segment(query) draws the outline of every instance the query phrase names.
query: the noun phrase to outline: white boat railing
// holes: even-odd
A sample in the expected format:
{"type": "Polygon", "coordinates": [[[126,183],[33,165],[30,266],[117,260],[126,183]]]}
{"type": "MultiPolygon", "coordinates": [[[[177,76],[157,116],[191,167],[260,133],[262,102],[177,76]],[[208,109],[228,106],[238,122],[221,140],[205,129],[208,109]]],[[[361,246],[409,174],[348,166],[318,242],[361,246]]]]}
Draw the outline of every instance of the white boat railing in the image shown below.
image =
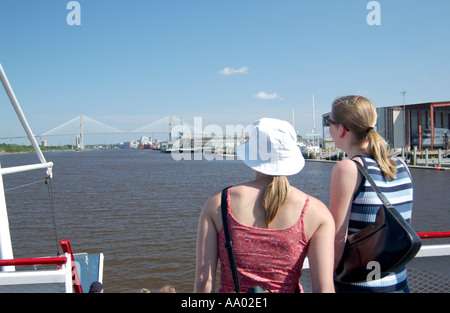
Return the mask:
{"type": "Polygon", "coordinates": [[[50,168],[54,167],[52,162],[47,162],[45,163],[35,164],[19,166],[5,168],[1,168],[0,170],[0,174],[4,175],[9,174],[22,172],[34,170],[39,169],[50,168]]]}
{"type": "Polygon", "coordinates": [[[0,266],[10,267],[12,265],[16,266],[43,265],[58,265],[58,267],[53,269],[39,270],[30,270],[6,272],[0,272],[0,293],[35,293],[37,292],[52,293],[56,292],[73,293],[72,277],[72,262],[70,254],[66,253],[64,256],[58,257],[32,258],[26,259],[0,260],[0,266]]]}
{"type": "Polygon", "coordinates": [[[417,254],[416,257],[431,257],[446,256],[450,256],[450,244],[438,244],[434,245],[423,245],[417,254]]]}
{"type": "MultiPolygon", "coordinates": [[[[25,131],[30,142],[39,159],[40,163],[36,164],[11,167],[2,169],[0,165],[0,190],[1,188],[0,197],[0,259],[13,259],[13,255],[6,204],[3,185],[3,175],[46,168],[46,174],[48,178],[52,178],[52,172],[53,162],[47,162],[34,136],[26,118],[15,95],[1,64],[0,65],[0,80],[20,121],[24,130],[25,131]]],[[[15,266],[6,266],[1,269],[1,271],[13,271],[15,266]]]]}

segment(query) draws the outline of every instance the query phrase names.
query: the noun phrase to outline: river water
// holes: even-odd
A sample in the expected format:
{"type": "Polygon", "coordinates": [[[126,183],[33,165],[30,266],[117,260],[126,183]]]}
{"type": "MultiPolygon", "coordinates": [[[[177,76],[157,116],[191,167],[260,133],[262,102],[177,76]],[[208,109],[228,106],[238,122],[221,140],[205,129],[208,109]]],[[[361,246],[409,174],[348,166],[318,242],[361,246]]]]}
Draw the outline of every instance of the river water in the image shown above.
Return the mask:
{"type": "MultiPolygon", "coordinates": [[[[209,196],[227,186],[252,179],[252,171],[238,160],[188,160],[176,161],[170,155],[151,150],[128,149],[124,150],[106,150],[51,152],[45,154],[46,160],[54,163],[54,175],[51,185],[54,215],[50,203],[48,186],[42,182],[15,189],[19,186],[41,180],[45,174],[45,170],[5,175],[4,180],[11,235],[15,258],[45,256],[55,256],[57,239],[69,239],[75,252],[104,253],[104,283],[106,292],[137,292],[141,287],[155,291],[167,284],[174,285],[179,292],[191,292],[193,288],[195,268],[195,246],[198,218],[202,207],[209,196]]],[[[450,171],[411,169],[415,189],[412,225],[417,232],[448,231],[450,220],[448,198],[450,171]]],[[[307,162],[305,168],[298,174],[289,179],[292,185],[321,200],[328,205],[329,197],[329,185],[333,163],[319,162],[307,162]]],[[[35,154],[0,155],[1,167],[36,163],[38,159],[35,154]]]]}

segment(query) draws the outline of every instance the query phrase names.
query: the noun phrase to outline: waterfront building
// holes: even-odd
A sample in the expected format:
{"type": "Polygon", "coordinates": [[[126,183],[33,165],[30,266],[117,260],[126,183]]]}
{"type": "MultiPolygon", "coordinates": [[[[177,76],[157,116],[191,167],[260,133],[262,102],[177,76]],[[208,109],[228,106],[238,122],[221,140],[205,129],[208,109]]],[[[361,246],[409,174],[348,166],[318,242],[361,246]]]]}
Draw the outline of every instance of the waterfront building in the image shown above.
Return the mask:
{"type": "MultiPolygon", "coordinates": [[[[377,121],[376,130],[390,145],[394,149],[406,148],[407,151],[416,146],[419,151],[423,149],[446,149],[450,148],[450,101],[445,101],[441,102],[433,102],[414,104],[389,106],[376,108],[378,117],[377,121]]],[[[329,133],[325,122],[331,113],[322,114],[322,124],[324,136],[329,133]]]]}
{"type": "Polygon", "coordinates": [[[378,119],[377,122],[377,132],[387,140],[394,149],[404,147],[408,150],[415,146],[420,150],[428,148],[432,150],[438,148],[446,149],[449,147],[450,109],[450,100],[443,102],[432,102],[416,104],[390,106],[386,107],[377,108],[378,119]]]}

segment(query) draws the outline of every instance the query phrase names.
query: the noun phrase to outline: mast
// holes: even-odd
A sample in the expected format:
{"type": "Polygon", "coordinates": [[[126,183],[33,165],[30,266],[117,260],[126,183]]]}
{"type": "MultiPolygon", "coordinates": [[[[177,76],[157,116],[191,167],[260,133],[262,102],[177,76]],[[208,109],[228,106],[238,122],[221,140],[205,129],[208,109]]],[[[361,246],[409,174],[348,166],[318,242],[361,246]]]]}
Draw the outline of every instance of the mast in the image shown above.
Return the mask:
{"type": "MultiPolygon", "coordinates": [[[[13,252],[10,233],[8,216],[4,191],[3,180],[3,176],[4,175],[0,174],[0,190],[1,188],[0,197],[0,259],[13,259],[13,252]]],[[[9,267],[2,267],[0,271],[14,271],[16,268],[8,266],[9,267]]],[[[1,170],[1,164],[0,167],[1,170]]]]}
{"type": "Polygon", "coordinates": [[[295,120],[294,109],[292,109],[292,115],[293,127],[295,131],[295,120]]]}
{"type": "Polygon", "coordinates": [[[169,117],[169,143],[172,143],[172,129],[173,119],[171,114],[169,117]]]}
{"type": "Polygon", "coordinates": [[[314,135],[315,131],[315,126],[316,128],[315,121],[315,102],[314,95],[312,95],[312,99],[313,115],[313,128],[312,132],[314,135]]]}
{"type": "Polygon", "coordinates": [[[319,140],[320,134],[316,134],[315,130],[316,126],[315,115],[315,99],[314,95],[312,95],[312,99],[313,113],[313,128],[311,133],[310,134],[306,134],[307,136],[311,136],[313,137],[313,141],[314,145],[316,145],[316,141],[315,138],[318,137],[318,143],[320,142],[320,138],[319,140]]]}

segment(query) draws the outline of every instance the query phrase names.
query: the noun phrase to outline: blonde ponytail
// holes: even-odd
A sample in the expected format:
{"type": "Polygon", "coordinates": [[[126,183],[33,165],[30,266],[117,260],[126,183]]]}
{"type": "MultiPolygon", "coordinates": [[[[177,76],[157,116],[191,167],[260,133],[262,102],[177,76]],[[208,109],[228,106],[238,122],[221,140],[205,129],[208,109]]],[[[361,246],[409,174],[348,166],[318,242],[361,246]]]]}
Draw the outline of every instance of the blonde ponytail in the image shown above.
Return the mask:
{"type": "Polygon", "coordinates": [[[336,99],[333,103],[332,108],[332,114],[334,119],[343,125],[353,133],[356,139],[360,142],[367,139],[368,141],[368,145],[366,153],[371,157],[375,159],[385,177],[391,180],[396,178],[396,163],[392,158],[393,155],[386,142],[373,128],[376,123],[377,117],[376,111],[372,103],[366,98],[361,96],[351,95],[336,99]]]}
{"type": "Polygon", "coordinates": [[[261,199],[263,205],[265,209],[266,215],[266,222],[268,226],[272,222],[276,215],[279,209],[284,203],[288,197],[290,188],[289,180],[284,176],[274,176],[272,182],[266,186],[261,199]]]}
{"type": "Polygon", "coordinates": [[[384,176],[390,180],[396,179],[396,162],[392,158],[392,152],[387,148],[387,144],[383,138],[374,130],[370,130],[367,135],[368,141],[367,153],[375,159],[384,175],[384,176]]]}

